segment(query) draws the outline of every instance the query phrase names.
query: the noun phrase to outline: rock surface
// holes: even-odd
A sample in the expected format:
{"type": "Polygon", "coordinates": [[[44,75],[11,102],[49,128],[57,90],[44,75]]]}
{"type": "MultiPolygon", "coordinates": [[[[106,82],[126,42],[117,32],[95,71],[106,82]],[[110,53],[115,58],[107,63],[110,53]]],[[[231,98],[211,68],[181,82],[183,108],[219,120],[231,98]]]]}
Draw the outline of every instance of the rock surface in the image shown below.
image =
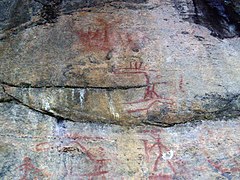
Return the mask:
{"type": "Polygon", "coordinates": [[[0,106],[1,141],[0,152],[0,176],[4,179],[67,179],[71,180],[80,179],[167,179],[231,179],[236,180],[240,178],[240,151],[239,147],[240,141],[240,123],[239,118],[226,121],[206,121],[193,124],[178,125],[174,127],[164,128],[149,126],[131,128],[127,128],[115,125],[109,125],[71,122],[53,118],[31,110],[27,107],[13,103],[2,103],[0,106]]]}
{"type": "Polygon", "coordinates": [[[27,1],[17,0],[1,0],[0,5],[0,72],[0,154],[0,179],[70,179],[148,179],[152,180],[185,179],[240,179],[240,118],[240,51],[239,24],[240,14],[239,1],[235,0],[191,0],[168,0],[164,1],[150,0],[105,0],[101,1],[97,0],[31,0],[27,1]]]}
{"type": "Polygon", "coordinates": [[[175,2],[176,6],[180,13],[183,18],[192,22],[203,25],[211,30],[211,35],[221,38],[229,38],[240,35],[240,21],[239,23],[240,15],[240,2],[237,0],[181,0],[177,0],[173,2],[175,2]]]}
{"type": "MultiPolygon", "coordinates": [[[[210,35],[210,31],[202,26],[183,21],[181,16],[171,1],[157,2],[152,0],[147,2],[111,2],[94,6],[95,2],[86,7],[70,14],[65,14],[64,7],[73,8],[68,6],[68,1],[59,4],[62,14],[57,19],[55,23],[45,23],[44,25],[32,26],[18,32],[14,35],[9,35],[1,41],[1,56],[0,78],[7,94],[31,108],[75,121],[90,121],[121,124],[140,124],[145,123],[165,126],[197,119],[213,119],[218,116],[237,117],[240,111],[239,99],[240,77],[238,72],[240,68],[239,58],[240,54],[240,47],[239,38],[227,39],[222,40],[210,35]],[[228,102],[234,102],[234,109],[228,107],[228,102]],[[130,8],[130,5],[137,8],[130,8]]],[[[184,5],[184,1],[178,4],[184,5]]]]}

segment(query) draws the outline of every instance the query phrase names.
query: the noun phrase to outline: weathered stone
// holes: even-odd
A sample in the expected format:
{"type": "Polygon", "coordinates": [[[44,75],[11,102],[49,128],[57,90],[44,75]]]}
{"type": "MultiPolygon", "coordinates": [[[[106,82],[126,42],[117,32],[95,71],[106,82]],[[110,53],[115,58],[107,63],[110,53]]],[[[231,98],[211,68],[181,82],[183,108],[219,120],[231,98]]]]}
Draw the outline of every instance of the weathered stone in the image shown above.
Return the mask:
{"type": "Polygon", "coordinates": [[[195,23],[200,24],[208,28],[212,31],[211,35],[221,38],[230,38],[236,36],[240,37],[240,21],[239,23],[240,15],[240,2],[237,0],[230,0],[226,1],[222,0],[174,0],[175,4],[180,13],[183,18],[195,23]]]}
{"type": "Polygon", "coordinates": [[[42,6],[40,3],[39,3],[33,0],[28,1],[20,0],[10,0],[12,1],[6,0],[2,0],[0,3],[0,12],[1,10],[0,19],[0,30],[4,30],[14,28],[34,19],[37,15],[40,8],[41,10],[42,6]]]}
{"type": "Polygon", "coordinates": [[[0,85],[0,179],[62,179],[67,180],[84,179],[162,179],[166,180],[179,179],[240,179],[240,160],[239,156],[240,132],[240,98],[239,94],[240,84],[240,58],[239,23],[239,2],[235,0],[224,1],[220,0],[190,0],[161,1],[151,0],[102,0],[30,0],[26,1],[18,0],[7,1],[3,0],[0,4],[0,85]]]}
{"type": "Polygon", "coordinates": [[[135,9],[144,8],[152,8],[155,6],[148,6],[146,0],[127,0],[129,1],[121,0],[88,0],[89,1],[81,0],[31,0],[27,1],[19,0],[14,0],[10,1],[8,0],[4,0],[0,2],[0,9],[2,13],[0,15],[0,30],[17,32],[26,28],[47,23],[53,23],[57,21],[58,16],[65,14],[70,14],[76,11],[84,10],[84,12],[88,8],[101,8],[107,4],[114,7],[123,8],[131,8],[135,9]]]}
{"type": "Polygon", "coordinates": [[[227,121],[208,121],[191,124],[180,125],[168,128],[158,128],[150,126],[130,128],[127,129],[121,126],[114,125],[87,123],[77,123],[49,117],[38,112],[35,112],[24,106],[13,103],[5,103],[0,105],[1,144],[0,149],[0,176],[4,179],[35,179],[87,179],[91,178],[96,179],[205,179],[239,179],[240,164],[239,163],[240,123],[239,119],[234,119],[227,121]]]}
{"type": "MultiPolygon", "coordinates": [[[[79,88],[21,88],[6,86],[5,84],[4,88],[6,93],[18,101],[27,106],[47,114],[49,113],[56,116],[75,121],[90,121],[119,124],[123,125],[138,124],[144,123],[165,126],[169,126],[178,123],[200,119],[231,118],[240,116],[240,100],[239,95],[227,95],[226,97],[216,94],[195,97],[191,104],[188,108],[186,104],[182,104],[178,109],[170,99],[166,99],[158,102],[156,100],[156,108],[152,107],[151,111],[146,114],[137,108],[142,108],[134,104],[136,103],[126,103],[129,101],[133,101],[141,96],[144,92],[146,88],[134,88],[125,90],[115,89],[79,88]]],[[[144,101],[140,104],[144,105],[144,101]]]]}
{"type": "Polygon", "coordinates": [[[5,93],[3,88],[2,87],[1,85],[0,88],[0,102],[4,102],[12,100],[10,99],[12,98],[5,93]]]}
{"type": "MultiPolygon", "coordinates": [[[[220,40],[210,35],[210,31],[200,26],[182,21],[172,3],[150,1],[139,5],[152,5],[156,7],[150,10],[146,8],[135,10],[123,8],[118,12],[112,5],[97,9],[91,8],[92,12],[77,12],[70,15],[63,15],[59,17],[57,23],[28,28],[2,41],[0,76],[1,81],[10,87],[8,93],[25,104],[38,110],[51,111],[62,117],[77,121],[84,119],[93,121],[108,122],[122,124],[132,123],[137,124],[144,122],[161,125],[169,125],[201,118],[209,119],[219,117],[210,113],[203,107],[207,105],[200,102],[201,98],[195,97],[205,97],[205,94],[215,94],[222,98],[232,93],[233,97],[239,95],[240,81],[240,76],[238,72],[240,68],[239,60],[240,54],[238,50],[240,47],[239,38],[220,40]],[[71,93],[79,90],[88,91],[88,99],[83,110],[72,97],[71,93]],[[50,106],[49,110],[44,109],[45,104],[41,101],[45,95],[53,99],[55,103],[46,101],[50,106]],[[38,90],[42,92],[42,96],[38,96],[38,90]],[[34,94],[29,97],[29,90],[34,94]],[[60,93],[64,98],[58,98],[60,93]]],[[[225,110],[231,118],[231,111],[234,117],[239,114],[232,111],[225,110]]],[[[207,103],[208,105],[217,108],[213,101],[213,105],[207,103]]]]}

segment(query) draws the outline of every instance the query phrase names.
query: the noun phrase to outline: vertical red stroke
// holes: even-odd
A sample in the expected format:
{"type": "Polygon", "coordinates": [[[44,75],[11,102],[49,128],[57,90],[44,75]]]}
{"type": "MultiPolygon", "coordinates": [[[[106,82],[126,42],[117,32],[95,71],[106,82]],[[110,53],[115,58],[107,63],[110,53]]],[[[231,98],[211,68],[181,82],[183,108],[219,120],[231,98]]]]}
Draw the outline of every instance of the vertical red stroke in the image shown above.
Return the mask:
{"type": "MultiPolygon", "coordinates": [[[[152,71],[154,72],[156,70],[147,70],[143,64],[142,62],[130,62],[130,63],[129,67],[125,68],[118,68],[114,70],[114,74],[144,74],[146,86],[143,98],[139,100],[131,102],[125,103],[131,105],[139,103],[148,103],[142,108],[140,108],[128,110],[128,113],[133,113],[143,111],[148,111],[154,104],[159,103],[166,104],[170,106],[172,106],[176,103],[173,100],[173,99],[163,97],[158,94],[155,88],[156,84],[157,83],[151,83],[150,81],[150,77],[149,72],[152,71]]],[[[167,82],[163,82],[163,84],[167,84],[167,82]]]]}
{"type": "Polygon", "coordinates": [[[77,32],[77,34],[79,37],[80,41],[83,45],[86,50],[89,51],[94,51],[98,50],[105,51],[110,51],[114,46],[116,36],[113,30],[113,28],[116,23],[116,22],[109,23],[102,19],[98,18],[97,21],[97,26],[99,26],[99,28],[95,30],[93,30],[89,27],[87,31],[82,30],[82,29],[77,32]]]}
{"type": "MultiPolygon", "coordinates": [[[[170,150],[163,144],[162,145],[161,139],[158,135],[157,139],[156,137],[154,137],[155,141],[153,144],[149,144],[148,140],[143,140],[144,144],[144,146],[147,162],[151,161],[150,160],[150,155],[154,148],[157,147],[158,151],[158,154],[154,162],[153,171],[156,172],[158,168],[157,168],[159,163],[161,159],[163,154],[163,150],[168,151],[170,150]]],[[[168,159],[167,162],[169,166],[173,173],[176,173],[175,169],[172,164],[168,159]]]]}
{"type": "Polygon", "coordinates": [[[19,169],[21,170],[19,171],[23,171],[23,175],[21,179],[19,180],[27,180],[27,176],[31,174],[31,173],[36,174],[41,172],[41,170],[35,167],[32,163],[31,159],[29,157],[25,157],[23,160],[23,164],[22,164],[18,167],[16,168],[19,169]]]}

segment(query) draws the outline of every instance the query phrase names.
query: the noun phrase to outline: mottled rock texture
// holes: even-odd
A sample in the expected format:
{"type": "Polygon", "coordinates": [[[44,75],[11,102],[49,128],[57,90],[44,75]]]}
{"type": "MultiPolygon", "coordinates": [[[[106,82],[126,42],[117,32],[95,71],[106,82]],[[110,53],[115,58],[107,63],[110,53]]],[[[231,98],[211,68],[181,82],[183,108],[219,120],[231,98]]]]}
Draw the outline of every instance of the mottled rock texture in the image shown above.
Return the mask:
{"type": "Polygon", "coordinates": [[[182,179],[190,180],[215,179],[227,179],[238,180],[240,177],[240,151],[239,147],[240,141],[240,123],[239,119],[234,119],[226,121],[206,121],[193,124],[178,125],[174,127],[166,128],[160,128],[149,126],[130,128],[125,128],[121,126],[73,122],[56,119],[38,112],[32,111],[27,107],[13,103],[4,103],[0,105],[1,146],[0,147],[0,176],[4,179],[49,179],[53,180],[58,179],[71,180],[84,179],[127,179],[155,179],[159,180],[182,179]]]}
{"type": "Polygon", "coordinates": [[[163,1],[155,0],[87,0],[1,0],[0,5],[0,116],[0,179],[19,179],[23,180],[34,179],[73,179],[139,179],[162,180],[221,179],[236,180],[240,179],[240,133],[240,75],[239,0],[167,0],[163,1]]]}
{"type": "Polygon", "coordinates": [[[221,38],[228,38],[240,35],[240,4],[239,0],[175,0],[176,6],[180,13],[183,18],[192,22],[203,25],[211,30],[211,35],[221,38]]]}
{"type": "MultiPolygon", "coordinates": [[[[57,116],[75,121],[90,121],[123,124],[140,124],[144,123],[165,126],[197,119],[213,119],[220,116],[233,117],[239,116],[239,93],[240,83],[239,67],[240,47],[239,38],[226,39],[222,40],[211,35],[214,31],[223,37],[238,34],[237,24],[232,24],[234,31],[225,31],[227,27],[231,28],[230,24],[216,17],[222,23],[216,27],[210,21],[206,23],[211,12],[206,9],[201,11],[204,5],[214,7],[216,11],[223,8],[219,15],[230,18],[231,14],[224,10],[225,4],[219,1],[215,3],[206,2],[168,1],[161,2],[153,1],[90,1],[83,3],[79,1],[29,1],[12,5],[13,12],[23,8],[26,2],[26,12],[17,13],[16,16],[26,17],[23,22],[18,17],[19,25],[11,17],[6,16],[6,22],[10,22],[9,28],[3,26],[0,56],[1,57],[0,78],[7,95],[31,108],[57,116]],[[211,31],[200,25],[183,21],[183,11],[180,7],[192,7],[185,11],[189,18],[198,18],[200,24],[204,23],[211,31]],[[35,18],[46,19],[40,23],[30,18],[35,17],[32,13],[40,11],[35,18]],[[44,6],[47,15],[43,16],[44,6]],[[195,8],[195,14],[191,11],[195,8]],[[50,9],[55,12],[50,13],[50,9]],[[219,29],[224,29],[221,33],[219,29]]],[[[5,8],[11,5],[10,1],[5,1],[5,8]]],[[[238,7],[238,3],[231,7],[238,7]]]]}

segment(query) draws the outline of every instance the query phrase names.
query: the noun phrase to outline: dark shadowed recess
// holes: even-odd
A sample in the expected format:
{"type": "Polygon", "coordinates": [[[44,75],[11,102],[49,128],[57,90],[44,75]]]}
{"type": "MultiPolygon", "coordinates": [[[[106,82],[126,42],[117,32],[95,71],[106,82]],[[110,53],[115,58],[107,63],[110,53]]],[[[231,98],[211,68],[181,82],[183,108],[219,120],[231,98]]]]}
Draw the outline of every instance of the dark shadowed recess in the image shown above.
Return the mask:
{"type": "MultiPolygon", "coordinates": [[[[199,109],[188,109],[188,111],[184,112],[185,115],[183,116],[184,120],[180,122],[179,123],[202,120],[227,120],[231,118],[236,118],[240,116],[240,94],[225,94],[221,95],[217,93],[209,93],[211,94],[206,94],[203,96],[196,96],[193,101],[200,102],[201,102],[201,108],[199,109]]],[[[147,119],[142,122],[145,124],[154,125],[164,127],[173,126],[177,124],[179,124],[175,122],[174,123],[170,122],[167,123],[163,121],[168,117],[168,112],[172,111],[166,107],[162,107],[159,112],[150,112],[148,115],[147,119]]],[[[181,117],[182,112],[177,112],[176,116],[181,117]]]]}
{"type": "Polygon", "coordinates": [[[17,27],[36,18],[40,20],[33,22],[35,23],[31,25],[37,25],[47,23],[52,23],[56,22],[58,16],[62,14],[69,14],[83,8],[97,7],[101,7],[108,3],[117,2],[139,4],[148,2],[146,0],[0,0],[0,30],[9,30],[17,27]]]}
{"type": "MultiPolygon", "coordinates": [[[[30,22],[30,23],[23,27],[20,27],[23,29],[32,26],[39,25],[47,23],[53,23],[57,21],[57,17],[62,14],[69,14],[79,10],[83,8],[88,8],[93,7],[100,8],[105,5],[111,3],[131,3],[131,6],[124,6],[133,8],[135,3],[136,8],[138,4],[144,4],[148,2],[148,0],[0,0],[0,30],[10,30],[18,27],[25,23],[30,22]]],[[[220,38],[230,38],[240,36],[240,0],[172,0],[177,8],[182,14],[186,13],[183,18],[195,23],[202,25],[210,29],[213,36],[220,38]],[[185,12],[187,8],[187,12],[185,12]]]]}
{"type": "Polygon", "coordinates": [[[240,37],[240,0],[174,0],[175,5],[180,12],[183,16],[183,18],[190,21],[204,26],[211,30],[211,35],[220,38],[225,38],[240,37]]]}
{"type": "Polygon", "coordinates": [[[212,35],[215,36],[222,38],[228,38],[236,36],[240,36],[240,11],[239,13],[240,5],[240,1],[238,0],[238,2],[233,0],[193,0],[195,5],[195,11],[196,15],[194,17],[195,22],[199,24],[205,25],[207,27],[212,30],[212,35]]]}

